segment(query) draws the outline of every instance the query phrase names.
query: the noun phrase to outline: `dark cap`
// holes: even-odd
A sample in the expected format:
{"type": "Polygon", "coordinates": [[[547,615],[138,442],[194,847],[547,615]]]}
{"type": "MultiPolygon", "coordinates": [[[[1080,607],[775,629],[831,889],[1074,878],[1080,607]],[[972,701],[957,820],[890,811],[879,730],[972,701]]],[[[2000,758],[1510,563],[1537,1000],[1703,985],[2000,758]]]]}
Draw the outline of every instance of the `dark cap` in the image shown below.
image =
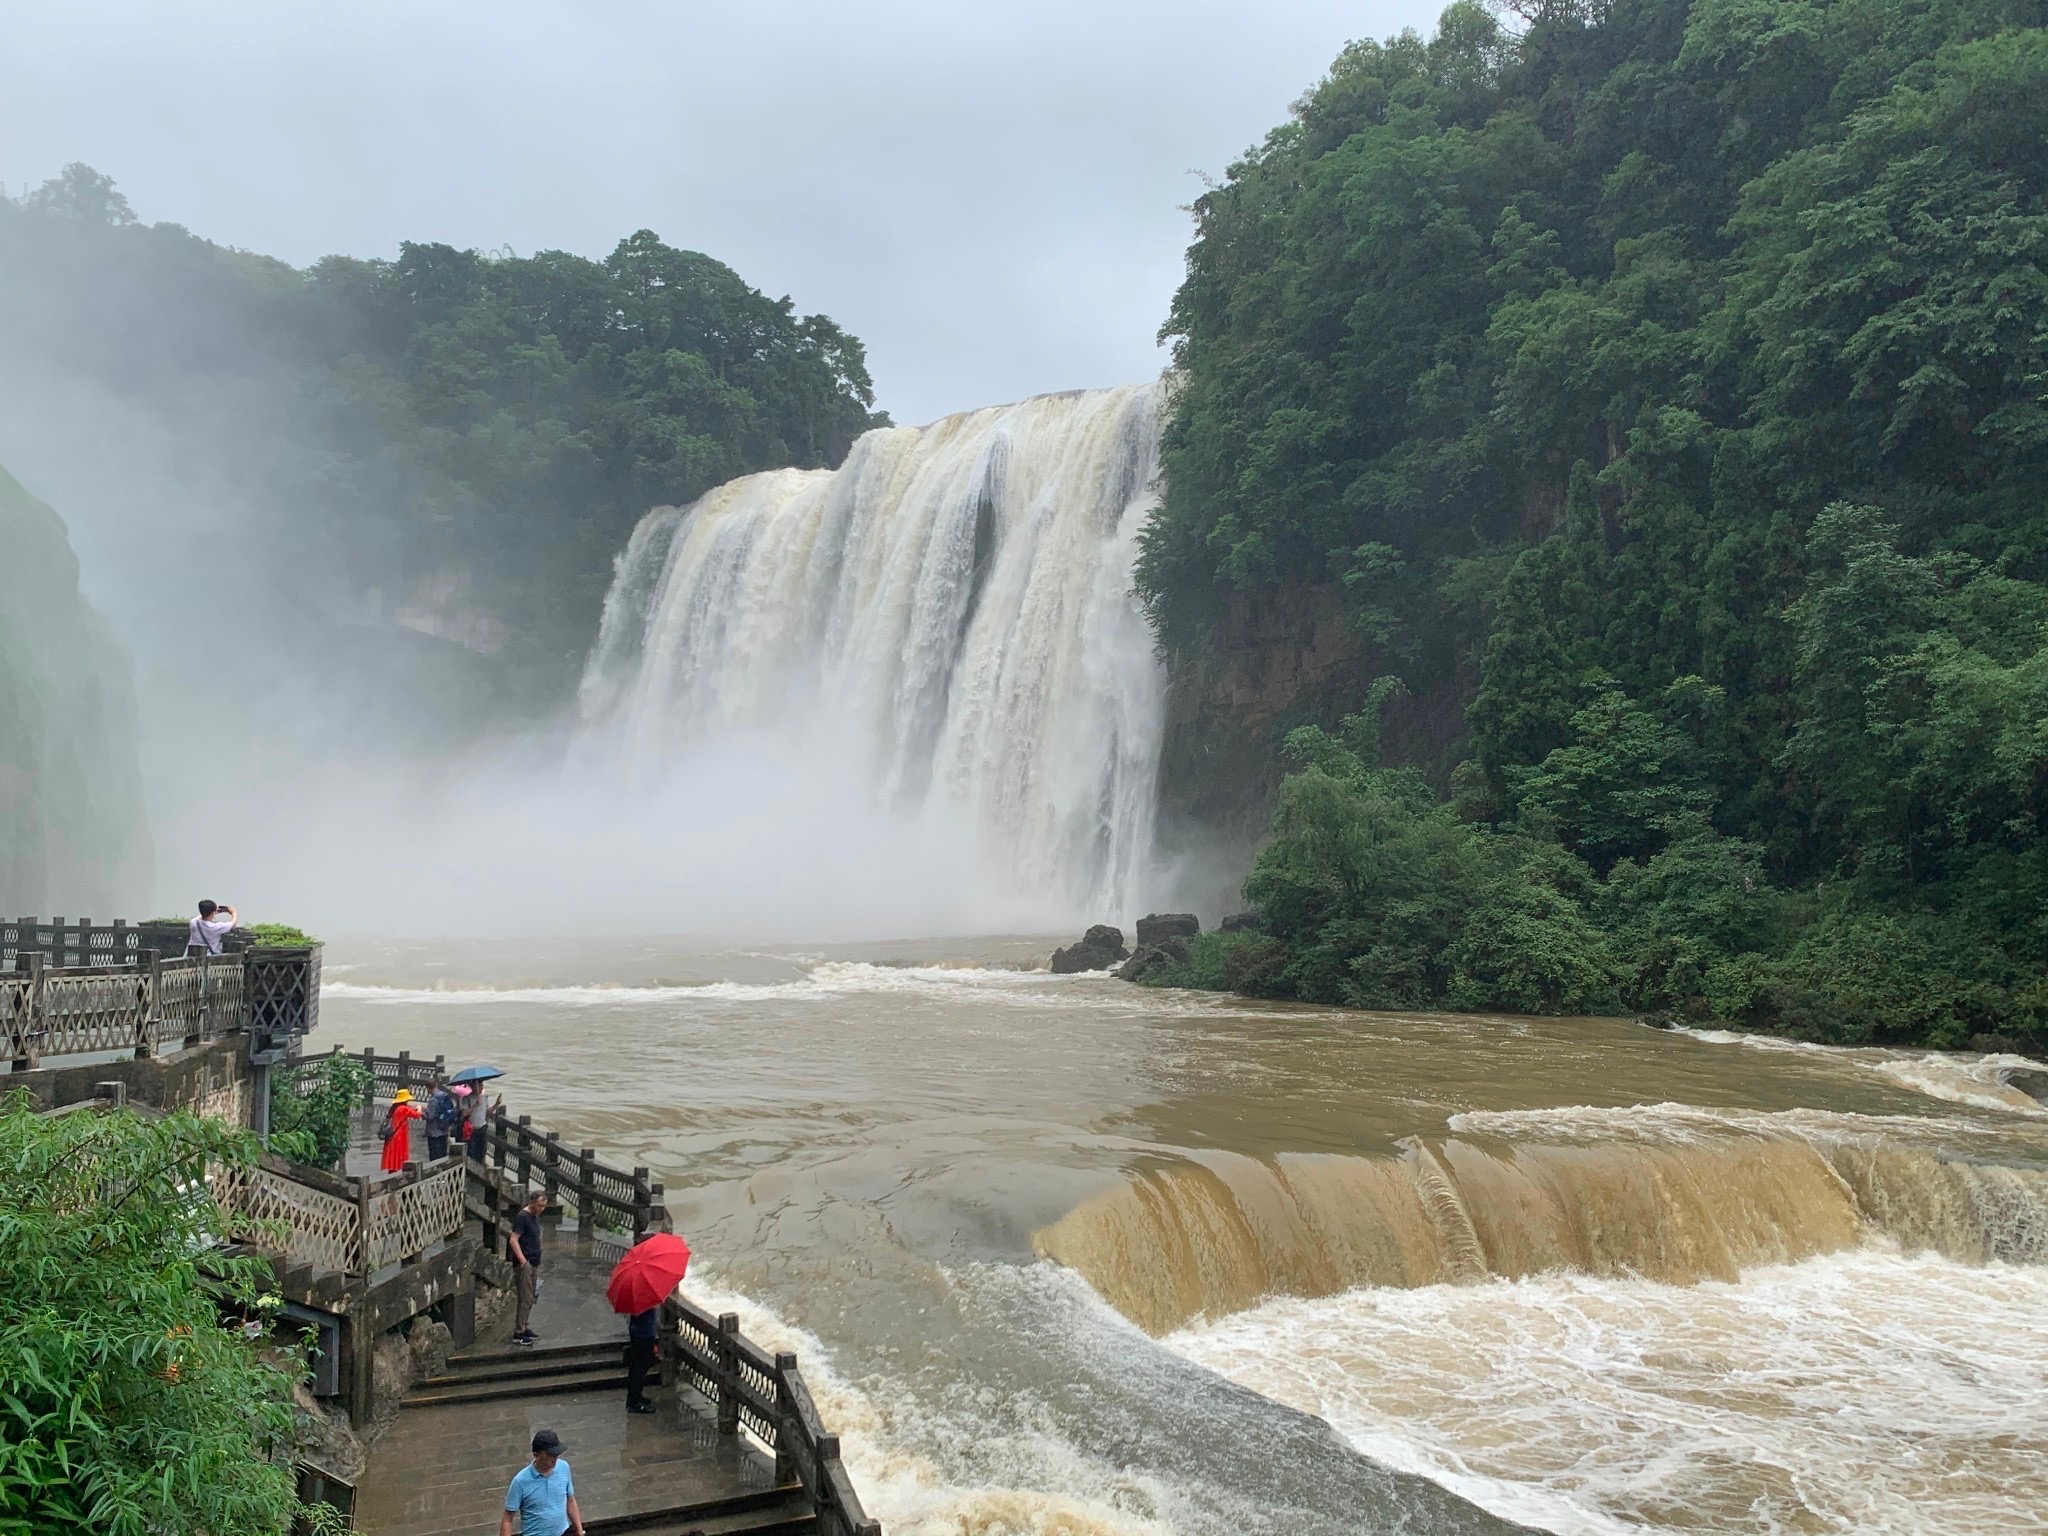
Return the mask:
{"type": "Polygon", "coordinates": [[[566,1448],[556,1431],[544,1428],[536,1431],[531,1441],[531,1450],[535,1454],[561,1455],[566,1448]]]}

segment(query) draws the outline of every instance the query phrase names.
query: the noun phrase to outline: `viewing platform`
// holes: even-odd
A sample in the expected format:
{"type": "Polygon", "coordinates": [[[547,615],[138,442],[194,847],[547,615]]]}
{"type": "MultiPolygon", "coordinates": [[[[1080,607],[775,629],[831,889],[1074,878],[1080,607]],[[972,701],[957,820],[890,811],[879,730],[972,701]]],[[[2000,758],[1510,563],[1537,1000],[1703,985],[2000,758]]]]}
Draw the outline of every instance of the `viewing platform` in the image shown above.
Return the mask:
{"type": "MultiPolygon", "coordinates": [[[[265,1257],[282,1307],[279,1326],[313,1336],[309,1391],[335,1413],[320,1438],[369,1445],[366,1459],[339,1468],[302,1444],[301,1497],[335,1504],[368,1536],[494,1531],[508,1481],[529,1459],[533,1430],[547,1426],[563,1436],[589,1531],[662,1536],[877,1536],[791,1353],[770,1354],[741,1335],[736,1315],[712,1315],[677,1292],[660,1307],[660,1375],[651,1415],[625,1411],[624,1322],[604,1299],[611,1268],[641,1237],[672,1230],[661,1187],[644,1167],[621,1169],[496,1104],[482,1130],[484,1157],[452,1156],[382,1171],[376,1106],[403,1087],[422,1097],[449,1068],[444,1059],[346,1052],[368,1083],[339,1172],[264,1153],[253,1163],[208,1173],[227,1244],[265,1257]],[[535,1191],[551,1197],[533,1346],[510,1344],[512,1271],[504,1251],[513,1213],[535,1191]],[[394,1405],[385,1386],[397,1361],[411,1367],[420,1324],[441,1327],[419,1335],[443,1363],[401,1385],[394,1405]]],[[[265,1132],[272,1092],[300,1093],[303,1071],[344,1053],[305,1054],[304,1037],[318,1023],[319,944],[164,959],[163,945],[180,935],[139,926],[25,918],[0,923],[0,1085],[25,1089],[44,1112],[127,1104],[151,1113],[182,1109],[265,1132]]]]}

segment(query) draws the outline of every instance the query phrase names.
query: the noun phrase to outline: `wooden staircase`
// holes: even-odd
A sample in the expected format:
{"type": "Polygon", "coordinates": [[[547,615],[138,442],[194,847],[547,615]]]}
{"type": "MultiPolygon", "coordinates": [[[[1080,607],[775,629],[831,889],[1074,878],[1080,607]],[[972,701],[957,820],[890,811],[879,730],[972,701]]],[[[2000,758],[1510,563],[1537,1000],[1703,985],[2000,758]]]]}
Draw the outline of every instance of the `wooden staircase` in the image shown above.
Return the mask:
{"type": "Polygon", "coordinates": [[[621,1344],[615,1341],[523,1346],[503,1345],[467,1351],[450,1359],[443,1372],[418,1382],[402,1401],[406,1407],[421,1407],[601,1390],[623,1390],[627,1381],[621,1344]]]}

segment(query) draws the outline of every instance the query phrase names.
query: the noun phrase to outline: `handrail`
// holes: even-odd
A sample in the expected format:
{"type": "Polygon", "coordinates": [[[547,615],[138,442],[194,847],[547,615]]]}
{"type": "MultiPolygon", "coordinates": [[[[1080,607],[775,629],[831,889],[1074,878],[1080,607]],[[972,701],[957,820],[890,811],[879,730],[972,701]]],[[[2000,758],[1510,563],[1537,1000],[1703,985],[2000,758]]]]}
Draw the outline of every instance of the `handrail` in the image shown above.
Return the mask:
{"type": "Polygon", "coordinates": [[[664,1302],[660,1315],[665,1357],[674,1373],[714,1404],[719,1432],[731,1434],[744,1428],[775,1456],[777,1476],[797,1480],[815,1509],[819,1536],[880,1536],[880,1523],[867,1517],[842,1460],[839,1436],[827,1433],[792,1352],[770,1355],[740,1333],[737,1314],[714,1315],[679,1295],[664,1302]]]}
{"type": "Polygon", "coordinates": [[[668,1227],[664,1185],[651,1179],[649,1168],[639,1165],[628,1171],[602,1162],[591,1147],[572,1149],[562,1145],[559,1134],[534,1125],[530,1116],[510,1117],[501,1103],[493,1107],[484,1129],[486,1152],[494,1168],[516,1170],[517,1183],[532,1188],[538,1177],[540,1189],[553,1202],[574,1206],[580,1223],[596,1229],[608,1214],[625,1218],[616,1224],[622,1229],[629,1224],[635,1238],[668,1227]]]}

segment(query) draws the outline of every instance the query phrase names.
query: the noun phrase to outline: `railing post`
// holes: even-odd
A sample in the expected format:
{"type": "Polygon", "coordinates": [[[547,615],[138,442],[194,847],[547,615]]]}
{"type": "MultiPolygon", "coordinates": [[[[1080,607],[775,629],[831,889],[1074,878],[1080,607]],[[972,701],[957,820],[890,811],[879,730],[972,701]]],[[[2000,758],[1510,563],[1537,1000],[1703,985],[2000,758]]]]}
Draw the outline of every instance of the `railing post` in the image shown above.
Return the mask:
{"type": "Polygon", "coordinates": [[[412,1087],[412,1065],[410,1050],[401,1050],[398,1054],[398,1087],[409,1091],[412,1087]]]}
{"type": "Polygon", "coordinates": [[[790,1448],[801,1429],[788,1381],[789,1373],[797,1368],[797,1355],[792,1352],[777,1352],[774,1357],[775,1369],[775,1474],[778,1483],[788,1481],[795,1469],[794,1458],[790,1448]]]}
{"type": "Polygon", "coordinates": [[[531,1115],[523,1114],[517,1117],[516,1126],[518,1138],[518,1166],[519,1182],[523,1190],[530,1195],[533,1167],[531,1148],[531,1115]]]}
{"type": "Polygon", "coordinates": [[[579,1225],[584,1236],[589,1237],[596,1230],[596,1176],[595,1171],[596,1157],[595,1148],[580,1148],[578,1174],[581,1181],[578,1191],[578,1205],[579,1225]]]}
{"type": "Polygon", "coordinates": [[[633,1193],[632,1230],[636,1242],[647,1235],[650,1225],[651,1188],[649,1180],[649,1169],[644,1166],[636,1166],[632,1171],[633,1193]]]}
{"type": "Polygon", "coordinates": [[[559,1132],[549,1131],[543,1136],[543,1189],[553,1210],[554,1219],[560,1220],[560,1181],[559,1172],[562,1155],[559,1132]]]}
{"type": "Polygon", "coordinates": [[[17,1043],[18,1049],[12,1063],[12,1071],[21,1072],[35,1069],[39,1055],[37,1041],[47,1028],[44,968],[44,957],[41,953],[23,950],[18,953],[18,973],[25,973],[29,979],[22,1031],[17,1043]]]}
{"type": "MultiPolygon", "coordinates": [[[[501,1171],[506,1167],[508,1156],[508,1134],[506,1128],[506,1112],[501,1100],[490,1109],[486,1122],[486,1134],[493,1166],[501,1171]]],[[[475,1091],[483,1092],[480,1084],[475,1091]]]]}
{"type": "Polygon", "coordinates": [[[718,1317],[718,1331],[714,1346],[719,1371],[717,1411],[717,1428],[720,1434],[736,1434],[739,1427],[739,1363],[735,1340],[739,1333],[739,1319],[736,1313],[724,1313],[718,1317]]]}
{"type": "Polygon", "coordinates": [[[375,1054],[373,1049],[366,1047],[362,1053],[362,1064],[366,1077],[366,1084],[364,1092],[364,1101],[366,1105],[374,1105],[377,1087],[375,1075],[375,1054]]]}
{"type": "Polygon", "coordinates": [[[156,1027],[161,1015],[159,1002],[161,981],[159,956],[155,950],[143,950],[137,954],[137,982],[139,993],[139,1015],[135,1045],[136,1059],[145,1059],[153,1055],[156,1027]]]}
{"type": "Polygon", "coordinates": [[[370,1216],[371,1182],[367,1176],[358,1176],[354,1179],[356,1203],[356,1231],[353,1245],[351,1271],[366,1277],[370,1274],[371,1222],[370,1216]]]}

